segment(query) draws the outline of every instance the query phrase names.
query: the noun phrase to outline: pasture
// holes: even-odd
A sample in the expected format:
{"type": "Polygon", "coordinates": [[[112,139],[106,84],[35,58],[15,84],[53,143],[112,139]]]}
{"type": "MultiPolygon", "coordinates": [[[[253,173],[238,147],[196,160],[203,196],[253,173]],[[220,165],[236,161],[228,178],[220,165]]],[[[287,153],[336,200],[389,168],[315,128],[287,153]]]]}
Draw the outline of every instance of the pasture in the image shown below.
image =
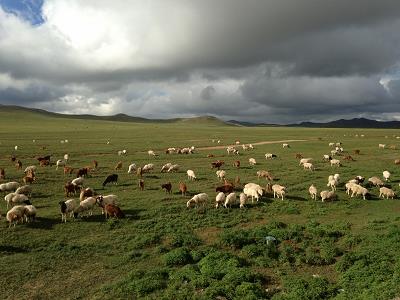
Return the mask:
{"type": "Polygon", "coordinates": [[[34,113],[17,112],[0,112],[0,167],[5,169],[6,177],[2,182],[15,181],[22,183],[25,166],[39,164],[34,157],[51,154],[53,164],[67,152],[70,156],[69,166],[79,168],[90,165],[96,159],[100,166],[85,178],[84,186],[92,187],[99,194],[117,194],[121,208],[127,216],[124,220],[106,219],[97,207],[94,215],[62,223],[58,202],[65,199],[63,184],[74,177],[53,166],[38,167],[31,200],[38,210],[36,222],[19,224],[9,229],[5,219],[6,203],[1,200],[0,241],[0,293],[3,299],[217,299],[391,299],[400,295],[400,203],[398,199],[381,200],[377,187],[369,187],[370,199],[349,198],[344,189],[344,183],[357,175],[382,177],[382,171],[389,170],[393,176],[388,184],[399,195],[400,166],[394,165],[394,160],[400,158],[398,149],[378,149],[378,144],[395,145],[400,150],[399,130],[336,129],[315,129],[272,127],[247,127],[225,126],[207,121],[146,124],[53,118],[34,113]],[[271,195],[263,196],[258,203],[247,203],[245,210],[238,207],[215,209],[215,187],[221,184],[210,164],[221,159],[229,181],[240,176],[240,186],[251,181],[266,186],[265,179],[257,180],[257,170],[270,170],[278,183],[287,187],[286,200],[273,199],[271,195]],[[337,193],[338,201],[324,203],[310,199],[307,188],[313,183],[320,191],[330,189],[326,186],[328,176],[339,172],[341,180],[337,193]],[[342,142],[344,148],[356,161],[342,161],[342,167],[332,167],[321,158],[330,152],[329,142],[342,142]],[[139,191],[137,174],[127,174],[128,165],[134,162],[139,166],[149,163],[155,163],[154,171],[143,175],[145,191],[139,191]],[[231,145],[237,140],[255,145],[253,150],[244,151],[239,147],[240,155],[227,155],[226,148],[216,149],[210,147],[231,145]],[[194,194],[206,192],[210,200],[205,208],[187,209],[185,204],[194,194]],[[315,171],[303,170],[295,156],[297,152],[314,159],[315,171]],[[196,147],[194,155],[164,154],[167,147],[191,147],[196,147]],[[168,162],[182,166],[178,173],[160,173],[161,166],[168,162]],[[115,173],[119,174],[118,185],[107,185],[103,190],[102,183],[106,176],[115,173]],[[187,184],[189,194],[184,198],[178,191],[179,180],[187,184]],[[23,164],[22,170],[17,170],[9,159],[13,153],[23,164]],[[172,182],[173,194],[165,194],[160,184],[172,182]],[[189,168],[194,170],[198,180],[188,182],[186,172],[189,168]],[[264,153],[276,153],[277,159],[266,160],[264,153]],[[232,167],[233,160],[241,160],[241,168],[232,167]],[[282,149],[282,141],[289,141],[291,148],[282,149]],[[147,153],[151,148],[159,155],[151,158],[147,153]],[[250,156],[257,160],[255,167],[248,164],[250,156]],[[118,161],[122,161],[122,170],[113,170],[118,161]],[[127,155],[118,156],[117,151],[127,149],[127,155]],[[360,155],[352,154],[355,149],[360,149],[360,155]],[[268,241],[267,236],[276,238],[275,242],[268,241]],[[221,140],[220,144],[213,143],[212,139],[221,140]]]}

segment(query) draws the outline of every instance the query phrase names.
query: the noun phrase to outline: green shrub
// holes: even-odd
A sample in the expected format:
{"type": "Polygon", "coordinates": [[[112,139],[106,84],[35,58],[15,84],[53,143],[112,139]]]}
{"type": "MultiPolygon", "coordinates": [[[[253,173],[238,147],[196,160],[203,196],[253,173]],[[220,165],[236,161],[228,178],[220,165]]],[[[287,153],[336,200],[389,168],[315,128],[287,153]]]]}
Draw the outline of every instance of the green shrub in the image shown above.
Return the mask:
{"type": "Polygon", "coordinates": [[[237,249],[241,248],[246,245],[250,244],[254,242],[254,239],[249,236],[249,232],[244,230],[237,229],[235,230],[227,230],[223,231],[220,235],[220,240],[222,245],[228,246],[237,249]]]}
{"type": "Polygon", "coordinates": [[[216,251],[207,255],[206,257],[202,258],[198,264],[201,273],[204,275],[214,279],[220,279],[228,273],[234,269],[240,266],[240,263],[238,259],[230,254],[225,252],[216,251]]]}
{"type": "Polygon", "coordinates": [[[177,248],[172,250],[164,255],[163,258],[164,261],[167,266],[185,265],[186,264],[191,263],[192,259],[190,252],[188,249],[183,247],[184,248],[177,248]]]}

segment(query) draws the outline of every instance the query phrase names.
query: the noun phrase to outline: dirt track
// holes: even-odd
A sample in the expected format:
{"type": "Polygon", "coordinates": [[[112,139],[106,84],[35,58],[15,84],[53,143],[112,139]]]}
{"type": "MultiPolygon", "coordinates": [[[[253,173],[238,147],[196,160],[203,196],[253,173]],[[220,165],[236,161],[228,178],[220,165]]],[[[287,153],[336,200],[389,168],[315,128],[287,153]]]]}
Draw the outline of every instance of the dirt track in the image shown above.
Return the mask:
{"type": "MultiPolygon", "coordinates": [[[[279,141],[264,141],[260,142],[252,143],[252,145],[256,145],[273,144],[283,143],[298,142],[303,142],[308,140],[281,140],[279,141]]],[[[239,147],[242,145],[235,145],[231,144],[233,145],[222,145],[218,146],[202,147],[196,148],[196,150],[209,150],[224,149],[228,147],[229,146],[235,146],[239,147]]]]}

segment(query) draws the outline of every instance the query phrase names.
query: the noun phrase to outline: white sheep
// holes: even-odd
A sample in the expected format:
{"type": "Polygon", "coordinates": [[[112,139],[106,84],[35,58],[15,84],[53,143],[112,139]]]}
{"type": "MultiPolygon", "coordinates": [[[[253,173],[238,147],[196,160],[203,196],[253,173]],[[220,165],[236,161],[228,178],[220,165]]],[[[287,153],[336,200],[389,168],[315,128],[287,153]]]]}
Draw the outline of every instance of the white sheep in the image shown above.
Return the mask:
{"type": "Polygon", "coordinates": [[[263,192],[262,187],[256,184],[249,183],[244,186],[243,191],[244,194],[251,197],[252,201],[253,204],[254,202],[254,197],[258,203],[260,196],[264,195],[263,194],[263,192]]]}
{"type": "Polygon", "coordinates": [[[16,189],[15,193],[18,194],[24,194],[28,196],[31,195],[32,191],[32,189],[30,185],[25,185],[23,186],[22,186],[16,189]]]}
{"type": "Polygon", "coordinates": [[[30,222],[35,220],[37,212],[37,210],[35,206],[31,205],[26,205],[25,208],[25,214],[24,212],[26,222],[30,222]]]}
{"type": "Polygon", "coordinates": [[[379,143],[378,148],[383,149],[385,149],[386,145],[387,144],[380,144],[379,143]]]}
{"type": "Polygon", "coordinates": [[[222,170],[218,170],[217,172],[216,170],[216,174],[218,178],[222,181],[226,176],[226,171],[222,170]]]}
{"type": "Polygon", "coordinates": [[[290,145],[287,143],[283,143],[282,146],[282,148],[290,148],[290,145]]]}
{"type": "Polygon", "coordinates": [[[239,198],[240,202],[240,208],[244,208],[246,204],[247,200],[247,195],[245,193],[241,193],[239,198]]]}
{"type": "Polygon", "coordinates": [[[7,197],[6,195],[7,199],[5,197],[5,199],[7,202],[7,209],[10,205],[14,206],[14,204],[20,204],[24,203],[27,204],[29,203],[29,199],[26,195],[22,194],[18,194],[14,193],[15,194],[11,197],[7,197]]]}
{"type": "Polygon", "coordinates": [[[187,208],[198,207],[201,203],[203,207],[207,204],[208,200],[208,195],[205,193],[199,193],[201,194],[197,194],[191,198],[191,199],[187,201],[187,208]]]}
{"type": "Polygon", "coordinates": [[[193,170],[187,170],[187,175],[189,180],[196,180],[197,178],[193,170]]]}
{"type": "Polygon", "coordinates": [[[300,158],[299,166],[305,163],[311,163],[313,159],[311,158],[302,158],[301,160],[300,158]]]}
{"type": "Polygon", "coordinates": [[[336,166],[340,167],[341,165],[341,164],[340,160],[336,159],[331,159],[330,161],[330,165],[332,166],[336,166]]]}
{"type": "Polygon", "coordinates": [[[60,160],[57,160],[56,165],[56,169],[57,171],[59,167],[63,167],[67,164],[66,163],[64,160],[58,159],[60,160]]]}
{"type": "Polygon", "coordinates": [[[156,154],[153,150],[149,150],[148,153],[149,156],[156,156],[156,154]]]}
{"type": "Polygon", "coordinates": [[[0,184],[0,192],[16,191],[15,190],[21,185],[17,182],[10,182],[6,183],[0,184]]]}
{"type": "Polygon", "coordinates": [[[278,198],[281,197],[283,201],[284,199],[284,198],[286,187],[282,186],[278,184],[274,184],[273,186],[272,184],[272,187],[274,198],[278,198]]]}
{"type": "Polygon", "coordinates": [[[336,197],[335,192],[333,191],[327,191],[325,190],[320,193],[321,201],[324,202],[327,200],[328,201],[333,201],[336,197]]]}
{"type": "Polygon", "coordinates": [[[331,187],[332,189],[332,191],[336,191],[336,187],[338,184],[337,180],[332,176],[334,175],[330,175],[330,177],[328,179],[327,187],[331,187]]]}
{"type": "Polygon", "coordinates": [[[335,143],[331,142],[329,143],[329,147],[334,147],[335,145],[335,143]]]}
{"type": "Polygon", "coordinates": [[[370,178],[369,177],[368,182],[371,184],[375,186],[383,186],[384,184],[382,180],[379,178],[374,176],[370,178]]]}
{"type": "Polygon", "coordinates": [[[132,174],[130,173],[136,172],[137,167],[135,163],[133,163],[129,165],[128,168],[128,174],[132,174]]]}
{"type": "Polygon", "coordinates": [[[225,194],[223,192],[219,192],[216,196],[216,208],[217,208],[224,204],[225,200],[225,194]]]}
{"type": "Polygon", "coordinates": [[[31,172],[35,172],[36,170],[36,166],[35,165],[31,165],[31,166],[26,167],[24,171],[24,173],[31,172]]]}
{"type": "Polygon", "coordinates": [[[256,165],[256,160],[253,158],[249,158],[249,163],[251,166],[256,165]]]}
{"type": "Polygon", "coordinates": [[[312,199],[315,200],[316,200],[317,196],[317,188],[312,184],[309,188],[309,193],[312,199]]]}
{"type": "Polygon", "coordinates": [[[323,156],[323,160],[325,161],[329,161],[333,158],[329,155],[325,154],[323,156]]]}
{"type": "Polygon", "coordinates": [[[15,226],[20,220],[22,224],[24,220],[25,210],[26,210],[24,205],[17,205],[19,206],[15,206],[8,211],[6,215],[6,218],[9,223],[9,229],[13,223],[14,225],[15,226]]]}
{"type": "Polygon", "coordinates": [[[227,150],[228,156],[230,153],[234,153],[235,152],[235,148],[231,146],[228,146],[226,150],[227,150]]]}
{"type": "Polygon", "coordinates": [[[385,170],[384,172],[383,170],[383,176],[385,180],[385,181],[389,181],[391,174],[389,171],[385,170]]]}
{"type": "Polygon", "coordinates": [[[391,200],[392,198],[393,200],[395,196],[396,196],[393,190],[389,188],[385,187],[381,187],[380,190],[379,198],[380,197],[385,198],[385,195],[388,200],[390,196],[391,200]]]}
{"type": "Polygon", "coordinates": [[[333,175],[333,176],[335,180],[339,183],[340,179],[340,174],[336,173],[333,175]]]}
{"type": "Polygon", "coordinates": [[[357,184],[356,180],[352,180],[350,181],[345,184],[346,192],[349,196],[350,194],[351,191],[352,193],[352,189],[356,184],[357,186],[357,184]]]}
{"type": "Polygon", "coordinates": [[[314,167],[312,163],[306,162],[308,163],[304,163],[303,166],[303,167],[306,171],[306,169],[313,171],[314,171],[315,168],[314,167]]]}
{"type": "Polygon", "coordinates": [[[77,217],[79,213],[87,212],[89,216],[93,214],[93,209],[96,203],[96,198],[94,197],[89,197],[84,200],[80,202],[78,207],[74,210],[74,216],[77,217]]]}
{"type": "Polygon", "coordinates": [[[84,178],[82,177],[78,177],[74,179],[70,182],[76,186],[82,186],[84,181],[84,178]]]}
{"type": "Polygon", "coordinates": [[[266,153],[265,156],[266,159],[273,159],[277,157],[277,155],[270,153],[266,153]]]}
{"type": "Polygon", "coordinates": [[[366,195],[368,194],[368,190],[365,188],[359,185],[355,184],[356,185],[353,185],[351,189],[352,189],[352,192],[351,197],[353,197],[355,195],[362,195],[363,199],[366,200],[366,195]]]}
{"type": "Polygon", "coordinates": [[[383,197],[384,199],[385,195],[388,200],[390,196],[391,200],[392,198],[393,200],[395,196],[396,196],[393,190],[389,188],[385,187],[381,187],[380,190],[380,192],[379,197],[383,197]]]}
{"type": "Polygon", "coordinates": [[[147,173],[154,169],[154,164],[151,163],[149,164],[144,165],[142,169],[142,173],[147,173]]]}
{"type": "Polygon", "coordinates": [[[70,199],[68,200],[59,202],[62,219],[62,223],[64,221],[66,224],[67,220],[67,215],[69,214],[70,218],[74,216],[74,212],[79,206],[78,202],[74,199],[70,199]]]}
{"type": "Polygon", "coordinates": [[[163,172],[167,172],[168,170],[172,165],[172,163],[167,163],[163,165],[160,172],[163,173],[163,172]]]}
{"type": "Polygon", "coordinates": [[[65,156],[63,157],[65,162],[68,162],[69,158],[69,154],[67,153],[63,155],[65,156]]]}
{"type": "Polygon", "coordinates": [[[234,193],[230,193],[227,197],[226,195],[226,199],[224,204],[225,208],[231,207],[231,206],[236,204],[237,198],[236,193],[232,192],[234,193]]]}
{"type": "Polygon", "coordinates": [[[173,172],[177,172],[179,170],[180,166],[177,164],[175,164],[171,166],[170,167],[167,171],[168,173],[173,172]]]}

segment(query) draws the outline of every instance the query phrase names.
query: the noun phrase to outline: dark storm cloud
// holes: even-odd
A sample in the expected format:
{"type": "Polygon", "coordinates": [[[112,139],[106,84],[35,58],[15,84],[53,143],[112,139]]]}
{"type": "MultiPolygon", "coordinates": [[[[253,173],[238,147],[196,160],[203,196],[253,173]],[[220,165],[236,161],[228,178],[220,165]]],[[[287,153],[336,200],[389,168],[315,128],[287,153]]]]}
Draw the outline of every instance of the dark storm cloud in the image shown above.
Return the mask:
{"type": "Polygon", "coordinates": [[[365,0],[337,0],[333,1],[307,0],[192,1],[184,0],[149,1],[145,6],[142,1],[114,1],[112,6],[105,0],[68,1],[64,0],[48,0],[43,3],[44,23],[38,26],[18,21],[14,15],[9,15],[0,10],[0,102],[37,106],[61,111],[82,113],[88,111],[105,114],[121,112],[166,118],[170,116],[208,114],[224,117],[263,122],[267,120],[278,123],[341,116],[375,115],[380,113],[400,113],[399,105],[396,100],[400,98],[399,83],[396,77],[400,62],[400,0],[369,1],[365,0]],[[25,84],[14,84],[7,76],[25,84]],[[381,78],[386,78],[385,85],[380,84],[381,78]]]}

